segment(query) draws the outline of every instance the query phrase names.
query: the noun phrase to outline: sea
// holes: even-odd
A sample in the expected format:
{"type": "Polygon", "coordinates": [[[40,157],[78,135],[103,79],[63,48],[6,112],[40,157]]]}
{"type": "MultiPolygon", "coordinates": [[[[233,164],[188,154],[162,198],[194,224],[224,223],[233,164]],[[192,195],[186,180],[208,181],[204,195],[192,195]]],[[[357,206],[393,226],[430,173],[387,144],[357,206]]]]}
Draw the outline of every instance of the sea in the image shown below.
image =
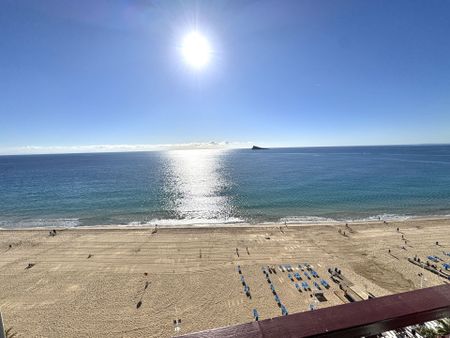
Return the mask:
{"type": "Polygon", "coordinates": [[[203,149],[144,152],[32,155],[0,156],[0,228],[49,227],[76,227],[100,225],[135,226],[155,225],[162,226],[197,226],[231,224],[236,226],[266,223],[313,223],[389,219],[405,219],[413,217],[450,216],[450,145],[423,145],[419,146],[380,146],[281,148],[262,150],[240,149],[203,149]]]}

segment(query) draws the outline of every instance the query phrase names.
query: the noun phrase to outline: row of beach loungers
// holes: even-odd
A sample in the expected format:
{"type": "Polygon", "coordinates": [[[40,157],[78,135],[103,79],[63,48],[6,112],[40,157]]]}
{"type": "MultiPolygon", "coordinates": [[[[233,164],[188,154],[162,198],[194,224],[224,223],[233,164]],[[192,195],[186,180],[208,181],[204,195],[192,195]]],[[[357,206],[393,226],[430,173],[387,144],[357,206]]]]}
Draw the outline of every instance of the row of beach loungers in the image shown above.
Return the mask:
{"type": "MultiPolygon", "coordinates": [[[[278,267],[281,272],[293,272],[288,274],[288,277],[299,292],[305,291],[312,291],[311,288],[306,280],[313,280],[312,283],[316,290],[320,291],[324,288],[329,290],[330,286],[326,280],[319,277],[319,275],[309,264],[305,263],[304,265],[299,264],[296,268],[297,272],[294,272],[294,268],[290,265],[279,265],[278,267]],[[302,271],[305,277],[304,281],[298,270],[302,271]],[[296,283],[301,281],[301,285],[296,283]]],[[[270,278],[270,274],[277,274],[276,268],[268,266],[261,268],[264,275],[273,295],[275,301],[279,307],[283,316],[288,315],[288,311],[285,306],[281,301],[275,288],[270,278]]],[[[240,266],[239,264],[237,267],[237,271],[240,276],[241,283],[242,283],[244,292],[248,298],[251,298],[250,288],[246,282],[240,266]]],[[[257,309],[253,309],[252,314],[256,322],[259,320],[259,314],[257,309]]]]}
{"type": "Polygon", "coordinates": [[[239,265],[237,267],[238,274],[239,272],[241,282],[243,286],[243,290],[247,297],[251,299],[251,297],[250,288],[246,282],[244,277],[242,273],[242,271],[239,265]]]}
{"type": "Polygon", "coordinates": [[[267,281],[269,285],[275,300],[277,304],[280,308],[281,309],[281,313],[284,317],[284,315],[288,315],[288,312],[285,306],[285,305],[282,304],[280,299],[271,280],[269,275],[273,273],[276,273],[273,268],[268,267],[266,271],[266,267],[262,267],[262,271],[266,278],[266,282],[267,281]]]}
{"type": "MultiPolygon", "coordinates": [[[[294,285],[299,292],[302,292],[302,288],[305,291],[311,291],[311,288],[305,280],[304,282],[300,273],[296,272],[292,274],[288,273],[288,277],[294,285]],[[300,286],[296,281],[302,281],[300,286]]],[[[303,275],[309,280],[313,278],[320,278],[319,274],[312,268],[312,266],[307,263],[303,264],[305,265],[298,264],[297,270],[303,271],[303,275]]],[[[282,272],[294,272],[294,268],[290,265],[284,264],[286,265],[279,265],[278,269],[282,272]]],[[[273,268],[269,267],[266,269],[262,268],[268,278],[268,270],[270,274],[277,271],[273,268]]],[[[327,281],[323,279],[320,279],[320,283],[323,287],[327,289],[330,287],[327,281]]],[[[318,290],[322,290],[320,285],[315,280],[313,283],[314,287],[318,290]]]]}
{"type": "MultiPolygon", "coordinates": [[[[278,267],[281,272],[294,272],[293,274],[288,273],[288,277],[295,287],[299,292],[306,291],[312,291],[311,287],[306,280],[304,280],[299,272],[295,272],[293,267],[290,265],[279,265],[278,267]],[[297,282],[301,281],[301,285],[297,282]]],[[[313,285],[317,291],[322,291],[322,287],[328,289],[331,287],[325,279],[321,279],[319,275],[309,264],[305,263],[304,266],[298,264],[297,270],[301,270],[306,278],[304,278],[310,280],[314,278],[320,279],[320,284],[316,281],[313,281],[313,285]]],[[[281,304],[278,297],[277,297],[275,289],[272,283],[271,283],[269,275],[273,273],[276,273],[274,268],[269,267],[265,268],[263,267],[262,269],[270,285],[271,291],[275,295],[275,299],[279,305],[281,304]]]]}
{"type": "MultiPolygon", "coordinates": [[[[251,297],[250,288],[246,282],[241,269],[240,265],[238,265],[237,268],[238,274],[240,275],[240,279],[243,286],[243,290],[247,297],[251,299],[251,297]]],[[[255,320],[256,321],[260,320],[259,319],[259,314],[257,310],[255,309],[253,309],[252,313],[255,320]]]]}
{"type": "MultiPolygon", "coordinates": [[[[446,261],[437,256],[433,255],[429,255],[428,257],[427,255],[428,260],[429,260],[435,263],[441,263],[445,270],[449,270],[450,268],[450,264],[445,262],[446,261]]],[[[414,257],[414,260],[421,262],[420,261],[417,257],[418,256],[414,257]]],[[[435,265],[433,267],[437,268],[439,267],[435,265]]],[[[445,254],[447,254],[446,252],[445,254]]],[[[450,256],[450,253],[449,254],[450,256]]]]}
{"type": "Polygon", "coordinates": [[[438,263],[442,261],[443,261],[440,257],[431,255],[430,256],[426,257],[430,260],[434,262],[438,263]]]}
{"type": "MultiPolygon", "coordinates": [[[[300,293],[302,290],[307,291],[311,291],[311,289],[308,283],[309,282],[303,281],[301,283],[301,288],[300,286],[292,276],[291,274],[288,274],[288,277],[300,293]]],[[[330,287],[326,280],[322,279],[321,278],[320,283],[323,287],[327,289],[330,287]]],[[[323,290],[322,289],[320,285],[316,281],[312,281],[315,288],[319,291],[323,290]]],[[[301,276],[297,273],[294,274],[294,275],[298,282],[301,280],[301,276]]]]}
{"type": "MultiPolygon", "coordinates": [[[[298,264],[298,267],[296,268],[291,267],[293,266],[286,264],[277,266],[281,272],[294,272],[294,270],[309,271],[314,275],[318,275],[313,269],[311,265],[307,263],[302,264],[298,264]]],[[[272,268],[272,270],[276,270],[274,269],[272,268]]]]}
{"type": "MultiPolygon", "coordinates": [[[[303,271],[303,275],[309,280],[315,278],[320,279],[320,283],[324,288],[328,289],[330,286],[326,280],[320,278],[319,274],[312,268],[312,266],[307,263],[303,265],[299,264],[297,270],[303,271]]],[[[303,281],[301,274],[298,272],[292,273],[294,274],[288,273],[288,277],[300,293],[302,290],[307,291],[311,291],[311,288],[306,281],[307,280],[303,281]],[[302,281],[300,286],[296,281],[302,281]]],[[[291,265],[280,265],[279,267],[281,271],[285,271],[292,272],[294,271],[291,265]]],[[[313,285],[317,290],[321,291],[322,289],[320,285],[315,281],[313,281],[313,285]]]]}
{"type": "MultiPolygon", "coordinates": [[[[294,272],[294,269],[298,271],[299,270],[303,271],[301,272],[305,272],[309,271],[314,277],[319,277],[316,271],[314,271],[314,270],[310,264],[306,263],[302,264],[297,264],[299,265],[295,268],[294,268],[290,265],[279,265],[278,267],[281,272],[294,272]]],[[[272,270],[274,270],[273,267],[272,270]]]]}
{"type": "MultiPolygon", "coordinates": [[[[442,263],[442,265],[445,269],[446,270],[450,270],[450,264],[445,262],[444,260],[437,256],[430,255],[430,256],[426,257],[431,261],[437,263],[442,263]]],[[[450,257],[450,253],[445,253],[448,254],[450,257]]]]}
{"type": "MultiPolygon", "coordinates": [[[[450,262],[448,263],[443,263],[443,265],[446,270],[450,270],[450,262]]],[[[444,255],[449,256],[450,256],[450,252],[443,252],[444,255]]]]}
{"type": "Polygon", "coordinates": [[[431,255],[427,257],[426,263],[423,262],[419,257],[415,256],[412,258],[408,258],[408,261],[425,269],[446,279],[450,280],[450,273],[448,272],[450,269],[450,264],[448,263],[444,263],[444,261],[437,256],[431,256],[431,255]],[[442,263],[442,267],[439,266],[440,263],[442,263]],[[430,265],[430,261],[432,262],[430,265]]]}

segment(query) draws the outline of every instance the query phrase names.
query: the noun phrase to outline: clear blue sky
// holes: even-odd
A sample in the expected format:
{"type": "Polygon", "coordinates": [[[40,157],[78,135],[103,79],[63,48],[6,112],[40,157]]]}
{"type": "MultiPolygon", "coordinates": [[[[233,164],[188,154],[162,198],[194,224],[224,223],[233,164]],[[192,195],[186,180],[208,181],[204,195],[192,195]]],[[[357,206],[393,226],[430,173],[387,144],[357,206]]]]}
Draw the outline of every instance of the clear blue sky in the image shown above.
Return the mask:
{"type": "Polygon", "coordinates": [[[150,144],[218,141],[245,142],[276,146],[435,143],[450,143],[450,0],[308,1],[218,1],[90,0],[2,0],[0,4],[0,150],[28,146],[69,146],[105,144],[150,144]],[[208,37],[214,51],[212,62],[200,71],[188,68],[178,49],[184,35],[195,28],[196,21],[199,31],[208,37]]]}

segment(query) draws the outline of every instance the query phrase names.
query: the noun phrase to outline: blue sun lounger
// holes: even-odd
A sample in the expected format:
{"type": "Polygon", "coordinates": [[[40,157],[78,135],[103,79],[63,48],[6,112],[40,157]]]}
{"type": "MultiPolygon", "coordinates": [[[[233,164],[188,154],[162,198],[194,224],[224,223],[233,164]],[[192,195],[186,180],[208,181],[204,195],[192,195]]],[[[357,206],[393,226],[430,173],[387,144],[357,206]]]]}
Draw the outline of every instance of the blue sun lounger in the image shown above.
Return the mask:
{"type": "Polygon", "coordinates": [[[273,294],[276,295],[276,291],[273,285],[271,283],[270,287],[273,294]]]}
{"type": "Polygon", "coordinates": [[[288,315],[288,312],[284,305],[281,305],[281,309],[282,313],[283,316],[288,315]]]}
{"type": "Polygon", "coordinates": [[[294,275],[297,280],[301,280],[302,279],[299,273],[297,272],[295,273],[294,274],[294,275]]]}
{"type": "Polygon", "coordinates": [[[304,275],[309,279],[311,279],[310,275],[306,272],[304,272],[304,275]]]}
{"type": "Polygon", "coordinates": [[[250,289],[247,284],[246,286],[245,284],[244,288],[244,292],[247,297],[251,298],[250,289]]]}
{"type": "Polygon", "coordinates": [[[302,281],[302,286],[305,291],[307,291],[309,288],[309,286],[307,282],[305,280],[303,283],[302,281]]]}
{"type": "Polygon", "coordinates": [[[241,269],[239,264],[237,267],[237,270],[240,275],[241,273],[242,275],[241,269]]]}
{"type": "Polygon", "coordinates": [[[324,287],[328,289],[330,287],[326,280],[322,279],[321,278],[321,283],[324,287]]]}
{"type": "Polygon", "coordinates": [[[311,269],[311,275],[312,273],[313,277],[318,278],[319,277],[318,273],[314,270],[311,269]]]}
{"type": "Polygon", "coordinates": [[[281,304],[280,300],[278,296],[279,295],[275,295],[274,297],[276,302],[278,303],[276,304],[281,304]]]}
{"type": "Polygon", "coordinates": [[[437,257],[433,256],[428,256],[428,259],[432,261],[437,263],[439,261],[437,257]]]}
{"type": "Polygon", "coordinates": [[[301,289],[298,283],[296,283],[294,284],[297,290],[301,292],[301,289]]]}
{"type": "Polygon", "coordinates": [[[316,282],[314,280],[313,285],[319,290],[321,290],[320,285],[316,282]]]}
{"type": "Polygon", "coordinates": [[[443,263],[443,266],[446,270],[450,270],[450,264],[446,263],[443,263]]]}
{"type": "Polygon", "coordinates": [[[293,282],[294,282],[294,280],[291,274],[288,274],[288,278],[293,282]]]}
{"type": "Polygon", "coordinates": [[[259,319],[259,315],[256,309],[253,309],[253,316],[255,319],[255,321],[258,321],[259,319]]]}

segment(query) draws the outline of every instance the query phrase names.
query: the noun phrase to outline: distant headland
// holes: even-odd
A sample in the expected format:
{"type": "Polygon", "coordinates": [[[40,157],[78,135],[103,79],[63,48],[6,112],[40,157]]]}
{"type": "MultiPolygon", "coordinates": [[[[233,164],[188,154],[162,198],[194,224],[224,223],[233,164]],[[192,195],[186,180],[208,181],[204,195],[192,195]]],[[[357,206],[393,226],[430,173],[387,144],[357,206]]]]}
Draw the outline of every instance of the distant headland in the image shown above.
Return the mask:
{"type": "Polygon", "coordinates": [[[252,150],[266,150],[270,148],[265,148],[253,145],[252,150]]]}

